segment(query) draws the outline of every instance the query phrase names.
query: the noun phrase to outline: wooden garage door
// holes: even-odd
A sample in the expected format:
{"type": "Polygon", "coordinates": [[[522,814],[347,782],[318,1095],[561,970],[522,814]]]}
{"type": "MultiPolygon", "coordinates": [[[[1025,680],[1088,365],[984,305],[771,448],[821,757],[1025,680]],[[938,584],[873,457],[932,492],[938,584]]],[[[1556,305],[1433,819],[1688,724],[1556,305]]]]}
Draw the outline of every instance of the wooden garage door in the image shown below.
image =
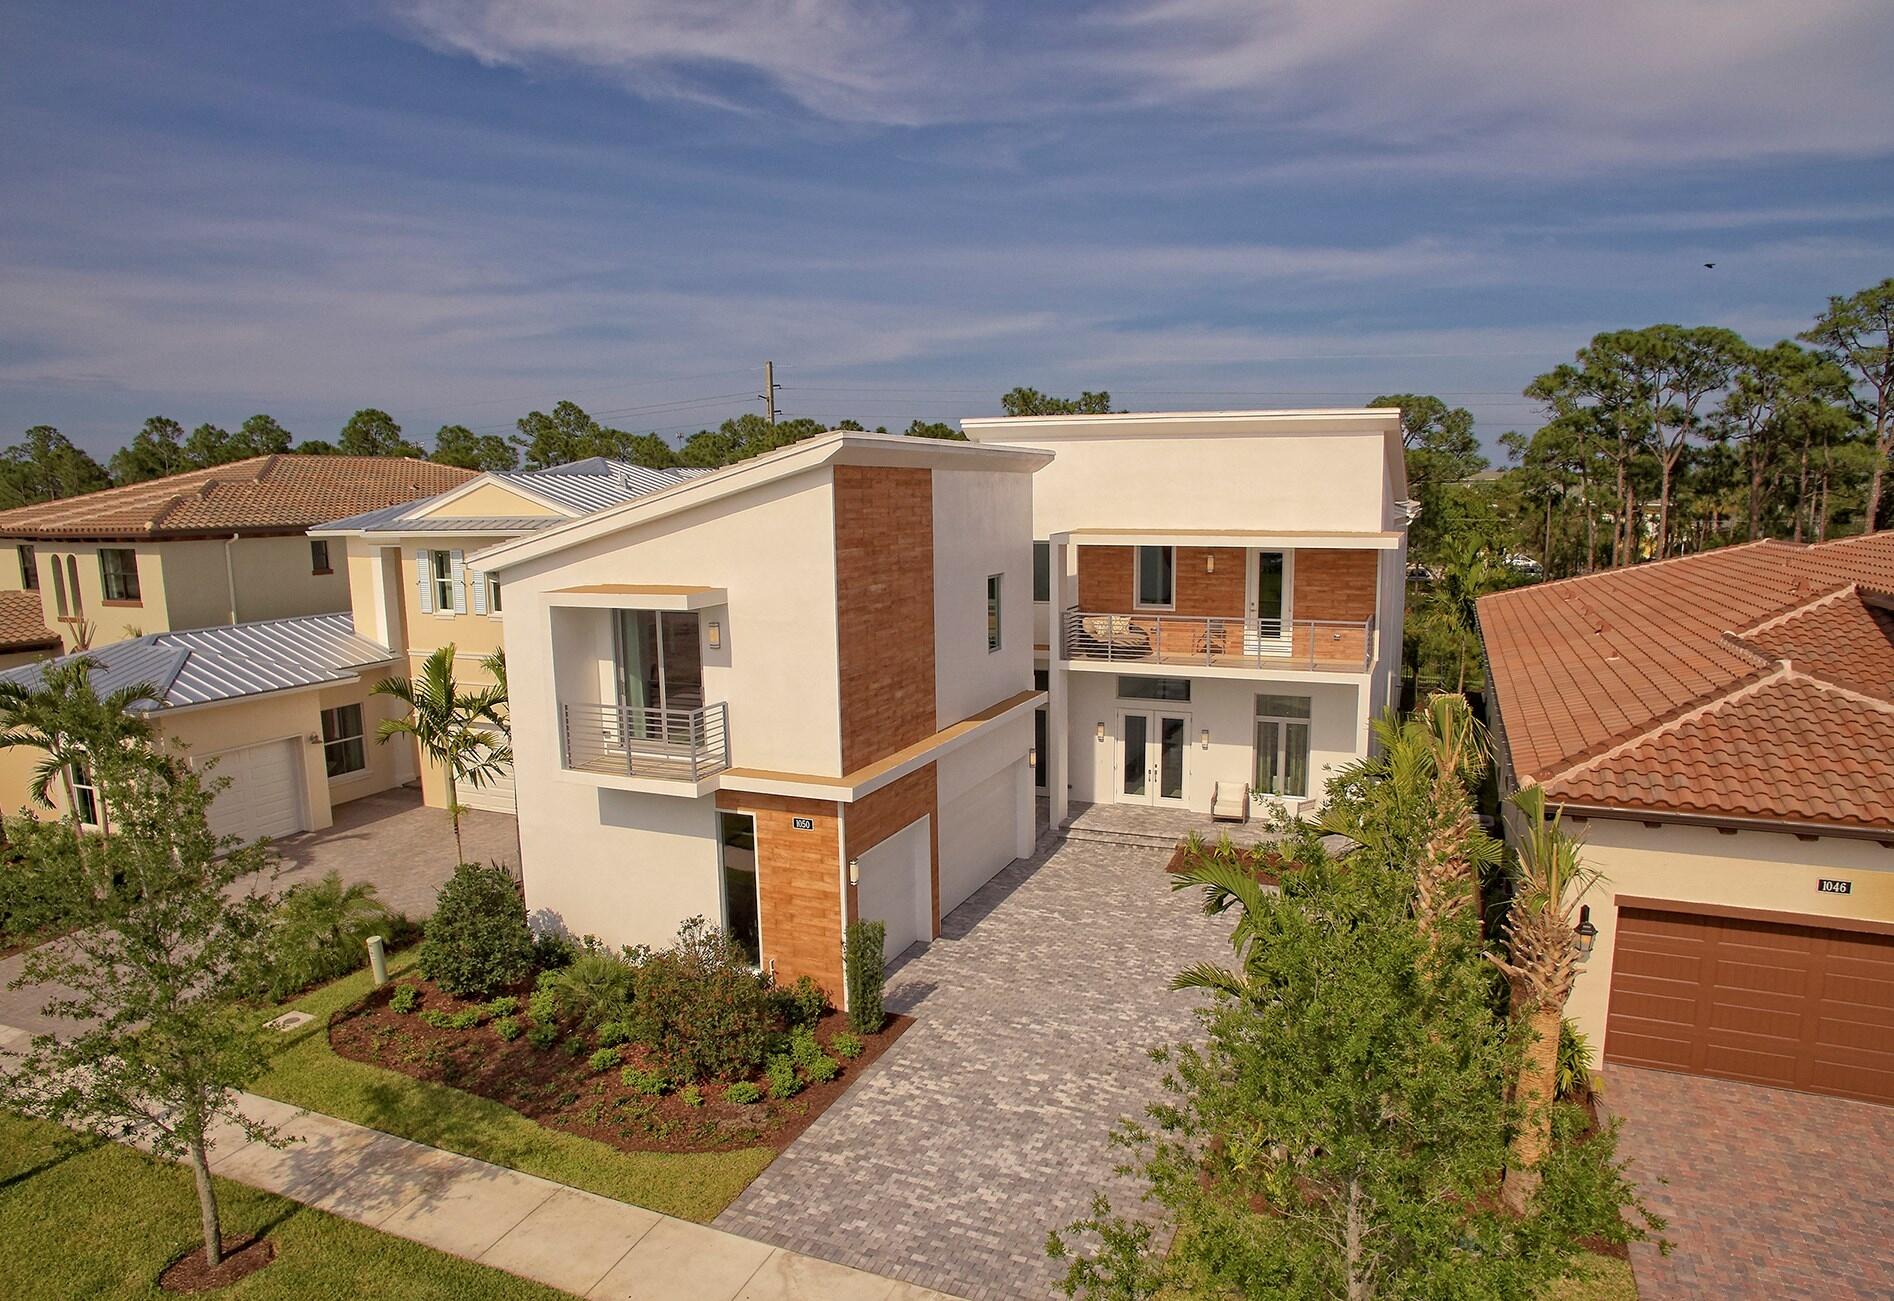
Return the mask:
{"type": "Polygon", "coordinates": [[[1734,919],[1625,907],[1619,914],[1605,1054],[1610,1061],[1894,1103],[1894,938],[1806,925],[1734,919]]]}

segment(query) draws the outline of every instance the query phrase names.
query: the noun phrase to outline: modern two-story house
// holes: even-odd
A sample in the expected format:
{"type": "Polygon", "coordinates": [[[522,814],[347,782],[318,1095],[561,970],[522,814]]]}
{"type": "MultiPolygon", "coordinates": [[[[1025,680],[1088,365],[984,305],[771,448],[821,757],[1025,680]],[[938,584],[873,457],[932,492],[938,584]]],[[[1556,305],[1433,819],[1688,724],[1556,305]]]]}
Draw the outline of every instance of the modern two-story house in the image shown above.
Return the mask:
{"type": "Polygon", "coordinates": [[[1108,803],[1208,812],[1219,793],[1256,813],[1272,802],[1296,810],[1319,801],[1326,776],[1370,748],[1370,722],[1395,699],[1399,678],[1408,504],[1398,411],[1363,409],[966,419],[962,427],[973,441],[1040,448],[1054,457],[1034,478],[1036,668],[1049,694],[1041,729],[1041,781],[1056,826],[1075,806],[1108,803]]]}
{"type": "Polygon", "coordinates": [[[885,922],[889,956],[938,934],[941,917],[1034,843],[1032,630],[1032,475],[1052,459],[1045,451],[836,431],[466,556],[505,591],[504,625],[526,902],[537,923],[620,943],[666,944],[692,915],[718,923],[782,980],[811,974],[841,1002],[843,928],[857,917],[885,922]]]}

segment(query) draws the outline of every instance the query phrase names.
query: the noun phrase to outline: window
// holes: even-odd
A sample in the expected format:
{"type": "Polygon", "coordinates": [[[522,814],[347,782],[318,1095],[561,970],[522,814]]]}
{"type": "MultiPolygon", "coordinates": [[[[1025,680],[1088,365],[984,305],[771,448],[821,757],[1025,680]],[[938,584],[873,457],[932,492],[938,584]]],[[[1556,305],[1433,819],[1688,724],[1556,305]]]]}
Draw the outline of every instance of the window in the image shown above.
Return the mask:
{"type": "Polygon", "coordinates": [[[718,812],[721,860],[723,927],[725,933],[745,954],[753,967],[761,963],[755,818],[747,814],[718,812]]]}
{"type": "Polygon", "coordinates": [[[987,602],[987,646],[989,653],[998,651],[1002,644],[1002,575],[990,575],[986,582],[987,602]]]}
{"type": "Polygon", "coordinates": [[[326,575],[333,572],[330,560],[329,545],[326,540],[311,539],[310,545],[312,575],[326,575]]]}
{"type": "Polygon", "coordinates": [[[1034,542],[1033,547],[1033,601],[1038,602],[1048,602],[1051,598],[1051,558],[1049,542],[1034,542]]]}
{"type": "Polygon", "coordinates": [[[71,614],[75,617],[83,618],[83,603],[78,574],[76,556],[68,554],[66,561],[67,581],[71,606],[71,614]]]}
{"type": "Polygon", "coordinates": [[[99,798],[96,784],[86,764],[76,763],[69,768],[74,800],[74,811],[81,824],[88,826],[100,826],[99,809],[99,798]]]}
{"type": "Polygon", "coordinates": [[[69,616],[67,592],[63,569],[57,556],[54,556],[51,566],[57,616],[63,619],[69,616]]]}
{"type": "Polygon", "coordinates": [[[35,548],[30,545],[18,545],[17,550],[21,570],[23,590],[36,590],[40,587],[35,548]]]}
{"type": "Polygon", "coordinates": [[[1260,694],[1256,698],[1256,744],[1254,789],[1260,793],[1305,797],[1309,792],[1311,699],[1307,697],[1260,694]]]}
{"type": "Polygon", "coordinates": [[[1143,607],[1171,607],[1174,602],[1174,549],[1167,546],[1141,546],[1136,548],[1136,605],[1143,607]]]}
{"type": "Polygon", "coordinates": [[[456,608],[453,574],[452,552],[445,550],[429,551],[429,575],[432,586],[434,608],[436,613],[449,614],[455,612],[456,608]]]}
{"type": "Polygon", "coordinates": [[[135,551],[121,548],[103,548],[98,552],[103,600],[110,602],[137,602],[141,599],[135,551]]]}
{"type": "Polygon", "coordinates": [[[490,575],[485,578],[487,599],[486,604],[487,613],[491,615],[502,614],[501,591],[500,581],[490,575]]]}
{"type": "Polygon", "coordinates": [[[1191,698],[1190,683],[1188,679],[1136,676],[1120,676],[1117,680],[1117,694],[1119,698],[1184,703],[1188,703],[1191,698]]]}
{"type": "Polygon", "coordinates": [[[364,771],[366,767],[362,708],[360,704],[351,704],[320,711],[326,772],[330,779],[364,771]]]}

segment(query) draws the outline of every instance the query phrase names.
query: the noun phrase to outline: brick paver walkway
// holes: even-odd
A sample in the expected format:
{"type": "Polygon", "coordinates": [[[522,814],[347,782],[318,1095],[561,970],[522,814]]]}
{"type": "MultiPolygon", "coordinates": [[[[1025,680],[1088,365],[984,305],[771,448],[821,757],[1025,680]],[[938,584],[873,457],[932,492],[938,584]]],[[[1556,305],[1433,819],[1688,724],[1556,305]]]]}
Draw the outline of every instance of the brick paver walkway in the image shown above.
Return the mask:
{"type": "Polygon", "coordinates": [[[1633,1247],[1633,1264],[1642,1301],[1676,1298],[1888,1298],[1894,1287],[1894,1107],[1613,1065],[1606,1070],[1606,1095],[1611,1110],[1625,1118],[1622,1148],[1649,1204],[1671,1222],[1664,1234],[1676,1245],[1668,1258],[1649,1245],[1633,1247]]]}
{"type": "Polygon", "coordinates": [[[792,1249],[971,1298],[1046,1297],[1061,1271],[1044,1255],[1045,1234],[1084,1213],[1095,1190],[1106,1188],[1122,1210],[1137,1210],[1136,1191],[1110,1173],[1126,1154],[1107,1143],[1112,1123],[1156,1098],[1159,1073],[1145,1049],[1192,1033],[1195,996],[1165,989],[1176,970],[1199,959],[1228,960],[1227,923],[1202,917],[1195,894],[1173,895],[1163,869],[1164,851],[1051,841],[1034,858],[1013,864],[944,921],[944,937],[901,967],[890,980],[889,1005],[918,1019],[893,1049],[718,1218],[716,1226],[792,1249]]]}

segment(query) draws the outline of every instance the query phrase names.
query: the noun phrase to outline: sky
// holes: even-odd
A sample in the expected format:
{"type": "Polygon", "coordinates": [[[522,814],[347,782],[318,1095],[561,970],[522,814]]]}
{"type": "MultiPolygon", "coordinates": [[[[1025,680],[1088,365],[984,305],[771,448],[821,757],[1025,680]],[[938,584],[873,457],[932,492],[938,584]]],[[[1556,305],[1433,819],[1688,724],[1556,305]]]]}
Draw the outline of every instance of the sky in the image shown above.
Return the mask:
{"type": "Polygon", "coordinates": [[[1429,391],[1474,411],[1484,440],[1538,423],[1520,388],[1604,329],[1668,322],[1727,325],[1761,344],[1795,334],[1827,301],[1894,274],[1894,10],[1883,0],[1373,0],[1109,0],[1103,3],[844,0],[329,0],[321,5],[10,3],[0,15],[0,443],[47,422],[103,456],[155,414],[231,427],[264,410],[303,437],[331,437],[356,407],[382,407],[424,442],[445,422],[503,434],[522,413],[570,397],[612,425],[676,437],[760,406],[763,361],[774,360],[782,414],[890,425],[997,413],[1006,388],[1105,389],[1131,411],[1356,405],[1383,392],[1429,391]]]}

